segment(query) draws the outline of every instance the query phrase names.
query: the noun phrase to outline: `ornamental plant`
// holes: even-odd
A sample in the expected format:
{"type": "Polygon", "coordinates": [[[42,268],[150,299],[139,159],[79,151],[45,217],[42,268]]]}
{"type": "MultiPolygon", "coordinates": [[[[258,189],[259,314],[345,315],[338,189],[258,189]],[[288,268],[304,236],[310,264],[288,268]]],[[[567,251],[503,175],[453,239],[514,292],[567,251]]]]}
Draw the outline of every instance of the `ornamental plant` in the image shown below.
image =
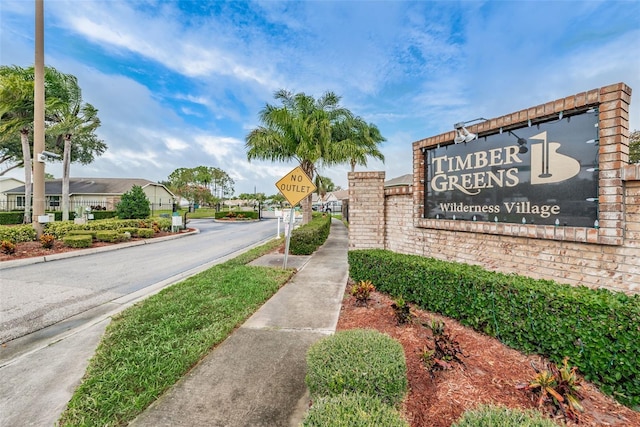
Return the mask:
{"type": "Polygon", "coordinates": [[[412,318],[409,305],[402,296],[398,296],[400,297],[395,298],[391,306],[394,311],[395,316],[398,324],[400,325],[405,324],[411,322],[412,318]]]}
{"type": "Polygon", "coordinates": [[[464,365],[464,363],[459,356],[466,356],[462,350],[458,341],[449,334],[445,332],[445,322],[433,318],[429,326],[432,331],[434,347],[433,350],[425,346],[421,354],[421,358],[427,369],[431,372],[438,370],[447,370],[452,368],[451,363],[456,362],[464,365]]]}
{"type": "Polygon", "coordinates": [[[51,234],[45,233],[41,235],[40,240],[41,243],[43,248],[49,249],[53,248],[55,241],[55,236],[51,234]]]}
{"type": "Polygon", "coordinates": [[[16,250],[16,245],[12,242],[8,240],[2,240],[0,244],[0,248],[1,252],[5,254],[10,255],[14,254],[16,250]]]}
{"type": "Polygon", "coordinates": [[[355,296],[356,300],[355,305],[358,306],[367,306],[370,296],[371,292],[375,291],[375,287],[372,282],[367,280],[363,280],[352,286],[350,293],[355,296]]]}
{"type": "Polygon", "coordinates": [[[581,404],[581,381],[577,374],[577,367],[568,368],[568,357],[564,357],[561,367],[549,362],[547,370],[538,370],[536,375],[525,387],[519,386],[536,395],[539,407],[547,407],[554,415],[561,412],[564,417],[575,421],[579,421],[579,413],[584,410],[581,404]]]}

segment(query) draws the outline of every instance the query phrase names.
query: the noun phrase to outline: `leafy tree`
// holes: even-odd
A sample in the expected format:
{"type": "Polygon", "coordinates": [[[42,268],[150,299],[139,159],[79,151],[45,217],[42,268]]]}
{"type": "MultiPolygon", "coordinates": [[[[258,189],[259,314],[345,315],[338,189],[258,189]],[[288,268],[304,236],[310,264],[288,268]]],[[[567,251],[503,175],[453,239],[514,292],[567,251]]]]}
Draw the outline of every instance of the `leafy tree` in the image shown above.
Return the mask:
{"type": "Polygon", "coordinates": [[[335,191],[335,185],[331,179],[327,177],[319,176],[321,175],[316,175],[315,181],[314,183],[316,187],[316,192],[322,199],[329,192],[335,191]]]}
{"type": "Polygon", "coordinates": [[[90,104],[83,102],[80,88],[76,77],[68,74],[63,74],[50,67],[48,71],[56,85],[50,90],[55,100],[50,107],[50,111],[47,115],[47,121],[52,124],[49,128],[49,133],[56,138],[56,151],[62,150],[63,171],[62,182],[62,220],[69,220],[69,190],[70,168],[72,158],[85,164],[93,161],[95,155],[101,155],[106,149],[106,145],[96,137],[95,131],[100,125],[100,121],[97,115],[97,109],[90,104]],[[76,147],[83,147],[73,154],[72,150],[72,138],[76,147]]]}
{"type": "Polygon", "coordinates": [[[31,145],[29,141],[29,134],[33,129],[34,89],[33,74],[29,75],[27,71],[19,67],[0,66],[0,136],[3,164],[12,163],[14,165],[6,167],[4,172],[23,166],[25,175],[25,206],[23,223],[31,223],[32,162],[31,145]],[[16,144],[18,134],[20,145],[16,144]]]}
{"type": "Polygon", "coordinates": [[[281,193],[277,193],[275,194],[267,197],[267,200],[274,204],[275,204],[279,205],[277,206],[282,209],[285,202],[286,202],[286,198],[281,193]]]}
{"type": "Polygon", "coordinates": [[[134,185],[131,190],[123,194],[119,203],[117,204],[116,209],[117,216],[122,219],[141,219],[148,218],[151,212],[150,207],[150,202],[143,190],[139,185],[134,185]]]}
{"type": "Polygon", "coordinates": [[[629,157],[631,163],[640,163],[640,130],[635,130],[630,134],[629,141],[629,157]]]}
{"type": "MultiPolygon", "coordinates": [[[[262,125],[250,132],[246,138],[247,157],[249,161],[256,159],[276,161],[297,161],[309,178],[313,180],[315,171],[318,164],[329,166],[344,162],[348,159],[341,152],[330,149],[334,140],[332,130],[337,124],[353,117],[349,110],[339,106],[340,97],[332,92],[327,92],[317,100],[312,96],[301,93],[294,94],[285,90],[280,90],[273,95],[282,104],[278,106],[267,104],[258,116],[262,125]]],[[[303,223],[309,222],[311,218],[311,194],[302,201],[303,223]]]]}
{"type": "Polygon", "coordinates": [[[220,169],[215,167],[199,166],[195,168],[181,168],[177,169],[170,174],[168,178],[168,188],[178,196],[187,200],[191,203],[207,204],[208,203],[217,203],[220,199],[233,192],[233,186],[234,182],[227,173],[220,169]]]}

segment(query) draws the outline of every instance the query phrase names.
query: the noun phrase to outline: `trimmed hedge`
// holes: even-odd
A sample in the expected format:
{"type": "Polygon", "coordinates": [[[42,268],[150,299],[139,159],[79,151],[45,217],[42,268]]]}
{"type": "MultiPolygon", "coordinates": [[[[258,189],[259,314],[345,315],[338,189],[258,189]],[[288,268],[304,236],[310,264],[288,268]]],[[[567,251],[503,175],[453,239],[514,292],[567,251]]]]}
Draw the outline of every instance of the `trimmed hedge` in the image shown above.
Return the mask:
{"type": "Polygon", "coordinates": [[[32,225],[28,224],[26,225],[4,226],[0,226],[0,240],[7,240],[16,243],[27,242],[36,240],[36,232],[32,225]]]}
{"type": "Polygon", "coordinates": [[[124,228],[119,228],[120,233],[124,233],[128,232],[132,237],[137,237],[139,228],[135,227],[122,227],[124,228]]]}
{"type": "Polygon", "coordinates": [[[24,219],[24,211],[12,211],[8,212],[0,212],[0,224],[5,225],[11,225],[22,224],[24,219]]]}
{"type": "Polygon", "coordinates": [[[93,240],[97,239],[97,231],[89,230],[69,230],[66,234],[65,236],[74,236],[81,235],[79,236],[87,235],[91,236],[93,240]]]}
{"type": "Polygon", "coordinates": [[[71,230],[92,230],[96,231],[103,230],[119,230],[123,228],[147,228],[153,230],[154,224],[161,230],[166,231],[171,229],[171,218],[152,218],[143,220],[139,219],[122,220],[118,219],[92,220],[84,224],[76,224],[72,221],[57,222],[49,223],[45,226],[45,231],[56,236],[56,238],[60,238],[65,235],[71,230]]]}
{"type": "Polygon", "coordinates": [[[339,332],[321,339],[312,345],[307,353],[307,374],[305,380],[313,399],[324,396],[337,396],[346,393],[360,393],[378,398],[384,403],[395,406],[399,405],[405,396],[408,387],[406,362],[402,345],[390,337],[375,330],[354,329],[339,332]]]}
{"type": "Polygon", "coordinates": [[[353,394],[319,398],[314,402],[302,423],[302,427],[409,427],[408,423],[403,419],[398,411],[372,396],[357,393],[353,394]]]}
{"type": "Polygon", "coordinates": [[[384,250],[357,250],[348,252],[351,278],[356,281],[371,280],[378,290],[404,299],[428,310],[459,320],[462,324],[499,339],[508,346],[524,352],[540,354],[559,364],[566,355],[588,381],[595,383],[605,393],[632,408],[640,406],[640,327],[640,295],[631,297],[621,293],[564,285],[551,281],[487,271],[480,267],[411,255],[398,254],[384,250]]]}
{"type": "Polygon", "coordinates": [[[87,248],[92,246],[93,238],[89,235],[69,235],[71,236],[66,236],[62,239],[65,245],[70,247],[77,248],[87,248]]]}
{"type": "Polygon", "coordinates": [[[140,228],[138,229],[137,230],[136,235],[141,238],[149,238],[153,237],[155,233],[153,229],[147,228],[140,228]]]}
{"type": "MultiPolygon", "coordinates": [[[[13,211],[9,212],[0,212],[0,224],[10,225],[17,224],[22,224],[24,216],[24,211],[13,211]]],[[[90,211],[94,216],[94,220],[98,220],[112,218],[116,217],[116,211],[90,211]]],[[[44,213],[50,214],[53,213],[56,221],[62,221],[62,211],[48,211],[44,213]]],[[[75,212],[71,211],[69,213],[69,219],[72,220],[75,218],[75,212]]]]}
{"type": "Polygon", "coordinates": [[[450,427],[477,427],[481,426],[488,427],[558,427],[558,425],[538,411],[532,410],[513,409],[500,406],[482,405],[473,410],[466,411],[456,423],[450,427]]]}
{"type": "Polygon", "coordinates": [[[316,251],[326,240],[330,232],[331,220],[330,216],[323,216],[319,214],[314,214],[310,222],[292,231],[289,247],[289,253],[295,255],[309,255],[316,251]]]}
{"type": "Polygon", "coordinates": [[[128,235],[123,232],[114,230],[105,230],[101,231],[96,231],[96,240],[106,242],[111,242],[111,243],[124,241],[130,239],[130,234],[128,235]]]}

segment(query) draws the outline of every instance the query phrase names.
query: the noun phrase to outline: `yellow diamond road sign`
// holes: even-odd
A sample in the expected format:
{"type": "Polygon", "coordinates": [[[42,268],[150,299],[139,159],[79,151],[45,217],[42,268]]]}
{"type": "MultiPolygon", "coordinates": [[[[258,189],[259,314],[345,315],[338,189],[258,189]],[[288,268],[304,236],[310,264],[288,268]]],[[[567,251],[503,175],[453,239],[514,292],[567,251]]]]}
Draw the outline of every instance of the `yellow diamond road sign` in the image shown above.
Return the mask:
{"type": "Polygon", "coordinates": [[[275,185],[291,205],[293,207],[310,194],[317,189],[316,187],[306,173],[298,166],[282,178],[275,185]]]}

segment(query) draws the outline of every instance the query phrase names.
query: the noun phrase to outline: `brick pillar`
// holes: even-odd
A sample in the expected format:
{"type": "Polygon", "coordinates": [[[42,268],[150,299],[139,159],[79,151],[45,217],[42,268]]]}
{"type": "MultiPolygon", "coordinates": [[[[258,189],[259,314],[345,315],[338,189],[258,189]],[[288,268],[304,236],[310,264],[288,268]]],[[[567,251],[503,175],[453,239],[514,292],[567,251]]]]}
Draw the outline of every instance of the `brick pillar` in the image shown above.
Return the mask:
{"type": "Polygon", "coordinates": [[[349,184],[349,249],[369,249],[373,248],[384,249],[385,214],[384,209],[384,186],[385,172],[349,172],[348,176],[349,184]]]}

